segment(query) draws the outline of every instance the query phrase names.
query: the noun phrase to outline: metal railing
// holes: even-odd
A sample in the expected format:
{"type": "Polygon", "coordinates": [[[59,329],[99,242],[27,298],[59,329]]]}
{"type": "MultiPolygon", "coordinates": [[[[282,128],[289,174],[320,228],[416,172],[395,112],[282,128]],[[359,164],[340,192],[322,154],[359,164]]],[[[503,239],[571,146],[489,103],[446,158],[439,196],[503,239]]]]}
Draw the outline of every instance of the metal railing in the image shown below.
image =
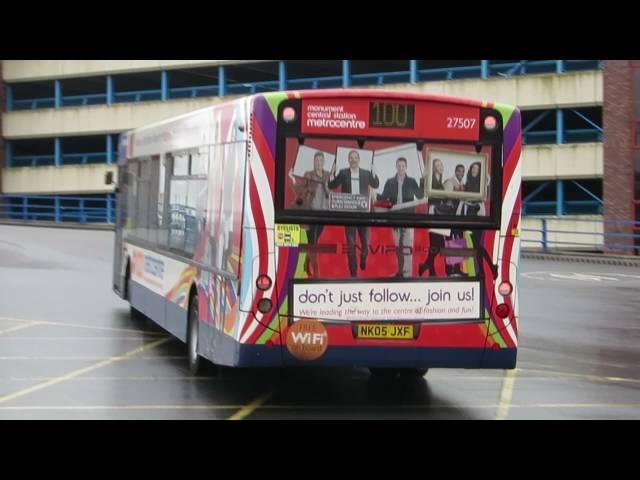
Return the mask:
{"type": "MultiPolygon", "coordinates": [[[[107,152],[92,152],[90,153],[78,153],[62,154],[60,165],[95,164],[100,163],[109,163],[107,152]]],[[[51,166],[55,165],[55,154],[47,155],[15,155],[11,157],[9,167],[28,167],[51,166]]],[[[112,157],[112,162],[116,159],[112,157]]]]}
{"type": "Polygon", "coordinates": [[[640,250],[640,222],[617,220],[591,219],[579,218],[568,216],[560,216],[556,217],[523,217],[523,225],[527,224],[536,228],[522,227],[521,243],[523,248],[538,249],[544,252],[559,251],[574,251],[593,252],[622,251],[628,254],[637,254],[640,250]]]}
{"type": "MultiPolygon", "coordinates": [[[[562,204],[562,210],[566,215],[603,214],[604,207],[603,203],[595,200],[565,200],[562,204]]],[[[529,215],[533,216],[540,215],[555,215],[557,211],[558,205],[556,201],[538,201],[530,200],[522,204],[522,211],[523,215],[529,215]]]]}
{"type": "MultiPolygon", "coordinates": [[[[596,128],[582,128],[580,129],[564,129],[563,132],[564,143],[576,143],[599,142],[603,142],[603,132],[596,128]]],[[[523,131],[522,140],[523,145],[557,144],[557,130],[546,130],[542,131],[529,131],[525,133],[523,131]]]]}
{"type": "Polygon", "coordinates": [[[46,196],[0,195],[0,218],[5,218],[13,220],[37,220],[59,222],[70,222],[87,223],[100,222],[113,223],[115,219],[115,198],[111,193],[103,196],[93,197],[71,196],[46,196]]]}

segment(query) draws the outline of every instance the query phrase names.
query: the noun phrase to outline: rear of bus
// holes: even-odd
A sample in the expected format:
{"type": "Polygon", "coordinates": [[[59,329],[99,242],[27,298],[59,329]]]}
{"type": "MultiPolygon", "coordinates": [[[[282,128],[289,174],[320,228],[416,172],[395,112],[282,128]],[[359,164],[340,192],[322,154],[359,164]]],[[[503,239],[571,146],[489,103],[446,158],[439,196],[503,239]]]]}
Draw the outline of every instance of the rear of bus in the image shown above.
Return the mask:
{"type": "Polygon", "coordinates": [[[245,208],[243,296],[250,299],[252,321],[245,323],[239,338],[245,354],[240,355],[240,364],[356,366],[374,369],[481,368],[515,368],[517,345],[517,301],[516,282],[519,252],[520,190],[520,113],[513,107],[493,103],[409,93],[368,90],[320,90],[254,96],[249,166],[245,208]]]}

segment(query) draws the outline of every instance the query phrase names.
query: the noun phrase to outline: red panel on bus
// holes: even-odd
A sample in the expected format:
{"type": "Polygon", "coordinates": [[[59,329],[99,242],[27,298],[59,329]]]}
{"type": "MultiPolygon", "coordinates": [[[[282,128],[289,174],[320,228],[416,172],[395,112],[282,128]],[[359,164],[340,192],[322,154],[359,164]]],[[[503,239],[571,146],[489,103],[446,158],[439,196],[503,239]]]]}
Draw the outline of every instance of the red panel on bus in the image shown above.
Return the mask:
{"type": "Polygon", "coordinates": [[[369,136],[433,138],[441,140],[477,140],[479,135],[479,108],[474,106],[456,105],[434,102],[416,102],[388,99],[367,100],[363,99],[341,100],[328,99],[302,100],[302,119],[301,129],[302,133],[323,134],[336,134],[369,136]]]}

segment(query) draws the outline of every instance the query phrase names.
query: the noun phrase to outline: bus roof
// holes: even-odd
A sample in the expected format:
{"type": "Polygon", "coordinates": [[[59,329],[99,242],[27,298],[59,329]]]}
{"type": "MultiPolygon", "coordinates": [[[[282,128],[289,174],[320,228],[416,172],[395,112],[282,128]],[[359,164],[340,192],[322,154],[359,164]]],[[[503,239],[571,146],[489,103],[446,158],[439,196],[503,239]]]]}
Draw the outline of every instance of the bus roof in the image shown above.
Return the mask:
{"type": "MultiPolygon", "coordinates": [[[[492,102],[475,99],[456,97],[418,92],[398,90],[368,89],[363,88],[359,89],[324,89],[304,90],[280,92],[280,95],[284,93],[293,98],[343,98],[347,97],[356,98],[368,98],[372,97],[394,99],[412,100],[429,101],[481,107],[482,106],[489,106],[492,102]]],[[[262,94],[266,96],[278,94],[277,92],[262,94]]]]}
{"type": "MultiPolygon", "coordinates": [[[[193,116],[225,105],[243,100],[262,96],[267,98],[275,96],[289,98],[311,99],[316,98],[368,98],[372,97],[394,99],[428,101],[480,107],[491,107],[496,103],[482,100],[460,97],[456,97],[426,93],[396,90],[370,89],[363,88],[359,89],[325,89],[303,90],[290,90],[275,92],[258,93],[245,96],[237,96],[225,101],[221,101],[206,107],[139,127],[129,131],[136,132],[193,116]]],[[[502,104],[503,107],[516,107],[502,104]]]]}
{"type": "MultiPolygon", "coordinates": [[[[213,116],[207,115],[219,108],[227,108],[234,104],[242,110],[241,104],[246,101],[249,106],[255,98],[264,98],[273,108],[280,100],[291,99],[344,99],[373,98],[422,101],[448,104],[455,106],[498,108],[507,117],[517,108],[513,106],[475,99],[455,97],[418,92],[394,90],[360,88],[358,89],[332,89],[292,90],[273,92],[259,93],[246,96],[238,96],[213,103],[209,106],[136,128],[125,133],[124,137],[134,136],[137,138],[167,134],[167,129],[174,129],[174,125],[199,124],[197,117],[208,118],[205,123],[213,121],[213,116]]],[[[122,148],[126,145],[128,139],[121,137],[122,148]]],[[[242,115],[241,123],[247,121],[246,116],[242,115]]],[[[203,131],[208,129],[205,125],[201,124],[203,131]]]]}

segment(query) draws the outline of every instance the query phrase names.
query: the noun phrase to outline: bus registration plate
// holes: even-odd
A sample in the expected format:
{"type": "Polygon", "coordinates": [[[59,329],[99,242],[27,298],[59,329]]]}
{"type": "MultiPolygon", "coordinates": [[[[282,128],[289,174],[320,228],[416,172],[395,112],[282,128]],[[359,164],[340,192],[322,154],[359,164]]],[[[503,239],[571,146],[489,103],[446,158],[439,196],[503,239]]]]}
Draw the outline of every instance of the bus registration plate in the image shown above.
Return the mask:
{"type": "Polygon", "coordinates": [[[358,323],[356,329],[356,337],[362,339],[414,339],[414,325],[400,324],[384,324],[378,323],[368,324],[358,323]]]}

